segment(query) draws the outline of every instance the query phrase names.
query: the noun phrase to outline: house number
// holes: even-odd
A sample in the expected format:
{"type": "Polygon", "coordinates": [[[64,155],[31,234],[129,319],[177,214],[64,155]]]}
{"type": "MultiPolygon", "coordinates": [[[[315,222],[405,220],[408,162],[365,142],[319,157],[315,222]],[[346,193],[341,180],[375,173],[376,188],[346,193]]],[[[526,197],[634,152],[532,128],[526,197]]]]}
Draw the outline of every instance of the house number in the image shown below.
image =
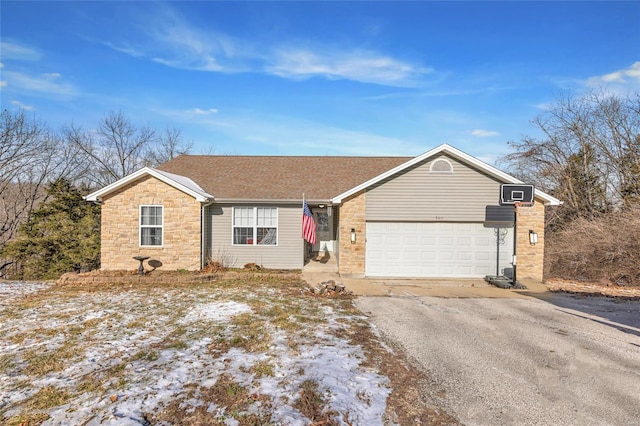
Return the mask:
{"type": "Polygon", "coordinates": [[[444,220],[444,217],[442,216],[435,216],[435,219],[438,220],[444,220]]]}

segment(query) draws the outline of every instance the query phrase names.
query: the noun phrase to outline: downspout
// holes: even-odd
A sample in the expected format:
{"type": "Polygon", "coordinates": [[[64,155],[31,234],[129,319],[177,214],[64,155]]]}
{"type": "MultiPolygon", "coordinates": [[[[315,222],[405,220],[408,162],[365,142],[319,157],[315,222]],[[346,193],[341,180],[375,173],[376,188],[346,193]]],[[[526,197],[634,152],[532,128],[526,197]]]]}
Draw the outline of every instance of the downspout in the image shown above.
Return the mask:
{"type": "Polygon", "coordinates": [[[202,270],[204,268],[206,260],[205,257],[205,228],[206,230],[205,221],[205,208],[213,204],[213,202],[209,202],[207,203],[203,203],[201,209],[201,265],[200,269],[202,270]]]}

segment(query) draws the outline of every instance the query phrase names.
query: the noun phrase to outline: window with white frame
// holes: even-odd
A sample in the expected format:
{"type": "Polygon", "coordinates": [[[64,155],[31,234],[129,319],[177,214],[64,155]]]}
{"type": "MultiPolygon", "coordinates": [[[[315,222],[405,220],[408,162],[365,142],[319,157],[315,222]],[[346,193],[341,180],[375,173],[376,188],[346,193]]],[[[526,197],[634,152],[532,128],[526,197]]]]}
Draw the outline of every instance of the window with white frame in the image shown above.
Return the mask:
{"type": "Polygon", "coordinates": [[[430,172],[435,173],[453,173],[453,166],[449,160],[443,158],[439,158],[432,162],[430,168],[430,172]]]}
{"type": "Polygon", "coordinates": [[[233,207],[233,245],[277,245],[277,237],[278,209],[274,207],[233,207]]]}
{"type": "Polygon", "coordinates": [[[140,246],[162,246],[163,242],[163,206],[159,205],[144,205],[140,207],[140,246]]]}

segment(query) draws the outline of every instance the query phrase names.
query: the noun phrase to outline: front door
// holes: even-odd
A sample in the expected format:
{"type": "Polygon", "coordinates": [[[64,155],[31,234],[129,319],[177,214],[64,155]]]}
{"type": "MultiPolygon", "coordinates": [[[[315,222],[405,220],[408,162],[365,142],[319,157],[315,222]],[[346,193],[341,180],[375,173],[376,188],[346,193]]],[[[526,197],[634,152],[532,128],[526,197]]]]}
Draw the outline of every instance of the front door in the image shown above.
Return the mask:
{"type": "Polygon", "coordinates": [[[317,240],[316,244],[312,247],[314,252],[322,252],[326,251],[333,252],[333,224],[332,217],[328,215],[327,208],[314,208],[313,213],[316,226],[317,240]]]}

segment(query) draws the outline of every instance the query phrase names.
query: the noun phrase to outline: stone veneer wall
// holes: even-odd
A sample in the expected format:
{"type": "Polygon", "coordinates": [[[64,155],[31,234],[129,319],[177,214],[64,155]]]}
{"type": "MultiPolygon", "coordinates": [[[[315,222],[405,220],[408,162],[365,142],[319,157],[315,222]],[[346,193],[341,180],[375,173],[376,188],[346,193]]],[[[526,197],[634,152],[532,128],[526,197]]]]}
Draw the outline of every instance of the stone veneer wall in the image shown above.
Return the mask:
{"type": "Polygon", "coordinates": [[[518,207],[516,211],[517,213],[517,239],[516,243],[517,257],[517,279],[526,278],[542,282],[543,281],[544,251],[545,236],[544,232],[545,214],[545,207],[543,203],[536,201],[533,207],[518,207]],[[535,231],[538,235],[538,243],[532,246],[529,241],[529,230],[535,231]]]}
{"type": "Polygon", "coordinates": [[[339,235],[339,273],[344,276],[363,277],[365,273],[366,237],[366,193],[362,192],[344,201],[340,208],[339,235]],[[356,243],[351,243],[350,236],[352,227],[356,230],[356,243]]]}
{"type": "Polygon", "coordinates": [[[101,224],[101,270],[130,270],[137,269],[139,263],[131,257],[141,255],[162,262],[162,270],[175,270],[179,269],[194,270],[200,269],[201,231],[201,205],[194,198],[151,176],[146,176],[104,197],[102,205],[101,224]],[[139,205],[163,205],[164,226],[162,247],[139,247],[139,205]]]}

